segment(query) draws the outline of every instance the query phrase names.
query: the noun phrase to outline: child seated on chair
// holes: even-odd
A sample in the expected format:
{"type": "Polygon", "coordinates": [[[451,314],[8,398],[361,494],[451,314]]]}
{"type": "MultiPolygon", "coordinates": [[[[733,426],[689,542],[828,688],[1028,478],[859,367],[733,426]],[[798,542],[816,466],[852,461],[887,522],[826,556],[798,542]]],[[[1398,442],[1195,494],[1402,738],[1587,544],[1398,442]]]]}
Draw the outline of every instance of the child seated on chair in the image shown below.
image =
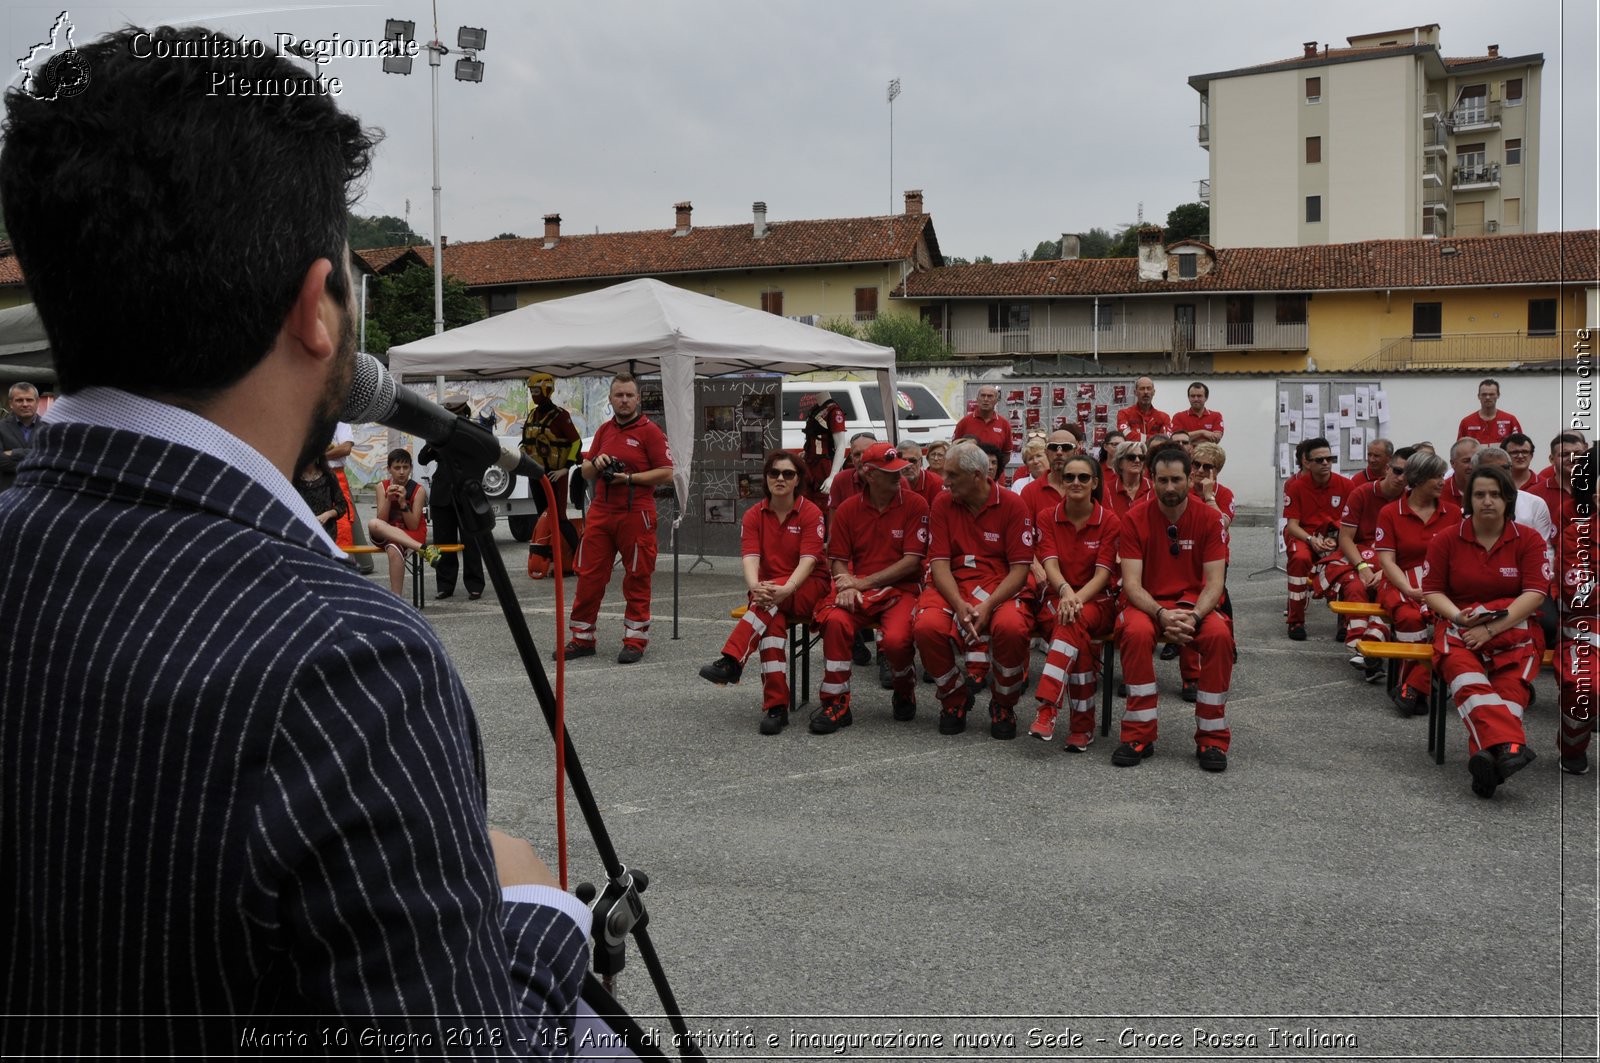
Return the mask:
{"type": "Polygon", "coordinates": [[[368,534],[373,544],[382,547],[388,562],[389,580],[393,593],[403,597],[407,551],[423,551],[427,533],[424,511],[427,493],[425,488],[410,479],[413,466],[412,456],[408,450],[401,448],[390,451],[387,461],[390,478],[380,482],[377,504],[377,516],[368,522],[368,534]]]}

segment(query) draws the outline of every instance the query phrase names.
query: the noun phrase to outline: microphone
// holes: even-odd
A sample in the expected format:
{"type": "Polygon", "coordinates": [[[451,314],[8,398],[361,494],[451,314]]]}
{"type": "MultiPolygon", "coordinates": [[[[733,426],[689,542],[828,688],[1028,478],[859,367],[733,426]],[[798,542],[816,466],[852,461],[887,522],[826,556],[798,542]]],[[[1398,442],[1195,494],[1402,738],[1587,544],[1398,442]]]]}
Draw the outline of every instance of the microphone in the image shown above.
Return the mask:
{"type": "Polygon", "coordinates": [[[345,423],[376,423],[418,437],[480,466],[495,465],[509,473],[527,476],[535,480],[543,479],[547,473],[539,463],[526,455],[506,450],[489,430],[399,385],[376,358],[365,352],[355,355],[355,364],[349,393],[338,416],[345,423]]]}

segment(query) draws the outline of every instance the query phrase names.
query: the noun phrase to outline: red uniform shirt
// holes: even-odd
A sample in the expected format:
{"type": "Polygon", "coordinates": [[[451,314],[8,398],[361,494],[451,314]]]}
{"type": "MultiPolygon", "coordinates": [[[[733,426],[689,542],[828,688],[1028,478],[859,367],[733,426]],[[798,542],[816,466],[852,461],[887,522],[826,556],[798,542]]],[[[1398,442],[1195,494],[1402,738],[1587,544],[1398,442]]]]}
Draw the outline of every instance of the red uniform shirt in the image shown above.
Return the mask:
{"type": "Polygon", "coordinates": [[[1204,564],[1228,559],[1228,536],[1220,514],[1208,506],[1189,500],[1175,525],[1171,524],[1153,497],[1134,508],[1121,523],[1118,553],[1120,559],[1143,561],[1141,581],[1145,590],[1157,600],[1166,603],[1181,601],[1195,602],[1205,585],[1204,564]],[[1175,555],[1169,547],[1173,542],[1180,547],[1175,555]]]}
{"type": "Polygon", "coordinates": [[[829,493],[829,511],[836,512],[847,501],[858,493],[858,488],[855,469],[847,463],[834,478],[829,493]]]}
{"type": "Polygon", "coordinates": [[[1200,430],[1217,433],[1219,437],[1224,433],[1224,419],[1220,412],[1208,409],[1197,415],[1187,408],[1172,415],[1170,423],[1173,432],[1183,431],[1191,433],[1200,430]]]}
{"type": "Polygon", "coordinates": [[[1456,439],[1473,438],[1483,445],[1494,445],[1501,446],[1509,435],[1522,433],[1522,429],[1516,417],[1498,409],[1493,419],[1484,421],[1478,411],[1471,412],[1459,422],[1456,439]]]}
{"type": "Polygon", "coordinates": [[[1148,412],[1143,411],[1136,404],[1119,411],[1117,417],[1118,429],[1131,441],[1147,439],[1151,434],[1169,434],[1172,422],[1168,415],[1152,407],[1148,412]]]}
{"type": "MultiPolygon", "coordinates": [[[[1199,492],[1198,487],[1191,489],[1191,497],[1196,504],[1217,510],[1225,517],[1227,524],[1230,528],[1237,515],[1234,493],[1224,485],[1217,484],[1215,488],[1215,507],[1210,503],[1206,502],[1199,492]]],[[[1228,545],[1228,556],[1231,560],[1231,541],[1228,545]]]]}
{"type": "Polygon", "coordinates": [[[1117,549],[1121,524],[1114,512],[1099,504],[1094,504],[1090,515],[1081,530],[1075,527],[1058,504],[1053,510],[1037,514],[1038,542],[1036,552],[1040,561],[1053,557],[1057,559],[1063,576],[1073,588],[1082,588],[1093,576],[1096,568],[1105,569],[1111,577],[1103,594],[1117,586],[1120,571],[1117,558],[1117,549]]]}
{"type": "MultiPolygon", "coordinates": [[[[673,463],[666,436],[660,428],[643,415],[639,415],[627,427],[619,426],[614,418],[605,422],[596,433],[587,456],[590,461],[604,454],[620,460],[628,473],[641,473],[660,468],[671,468],[673,463]]],[[[594,499],[590,509],[595,513],[636,512],[655,514],[654,487],[625,484],[625,478],[620,471],[610,483],[598,477],[594,483],[594,499]]]]}
{"type": "Polygon", "coordinates": [[[908,486],[927,501],[931,510],[932,505],[942,492],[944,486],[942,477],[937,473],[923,469],[920,478],[920,483],[913,485],[908,481],[908,486]]]}
{"type": "Polygon", "coordinates": [[[1375,476],[1371,471],[1369,467],[1364,467],[1349,477],[1353,489],[1357,488],[1363,484],[1379,482],[1383,477],[1385,470],[1381,469],[1375,476]]]}
{"type": "Polygon", "coordinates": [[[947,490],[935,502],[930,517],[930,538],[929,561],[943,559],[949,561],[952,574],[963,589],[977,583],[990,591],[1006,576],[1012,564],[1031,564],[1034,556],[1034,527],[1025,504],[1017,494],[993,484],[988,501],[976,516],[947,490]]]}
{"type": "Polygon", "coordinates": [[[1104,497],[1120,520],[1125,522],[1128,513],[1132,508],[1148,499],[1151,495],[1151,484],[1147,478],[1141,478],[1136,493],[1131,499],[1124,490],[1118,478],[1114,477],[1105,481],[1104,497]]]}
{"type": "Polygon", "coordinates": [[[1388,499],[1378,492],[1374,481],[1355,484],[1343,507],[1339,522],[1341,526],[1353,528],[1356,544],[1363,546],[1373,543],[1380,510],[1398,499],[1388,499]]]}
{"type": "MultiPolygon", "coordinates": [[[[854,576],[866,576],[892,566],[909,553],[921,557],[927,554],[929,545],[928,502],[908,485],[901,485],[893,501],[881,512],[875,508],[865,494],[858,494],[834,512],[828,546],[828,558],[845,562],[854,576]]],[[[892,585],[897,589],[915,591],[920,583],[922,568],[919,564],[907,577],[892,585]]]]}
{"type": "Polygon", "coordinates": [[[1458,479],[1453,473],[1445,478],[1441,490],[1441,498],[1450,502],[1460,509],[1465,509],[1465,505],[1458,479]]]}
{"type": "Polygon", "coordinates": [[[1036,526],[1042,523],[1040,517],[1043,512],[1057,507],[1065,496],[1050,483],[1048,473],[1046,477],[1030,481],[1019,494],[1027,505],[1030,513],[1034,515],[1036,526]]]}
{"type": "Polygon", "coordinates": [[[807,423],[820,418],[825,424],[827,436],[817,435],[806,441],[805,456],[809,462],[819,461],[828,462],[832,460],[833,436],[847,430],[846,415],[842,408],[836,403],[829,402],[820,413],[814,408],[807,414],[807,423]]]}
{"type": "Polygon", "coordinates": [[[1311,475],[1303,475],[1292,479],[1286,484],[1283,515],[1285,519],[1297,519],[1302,529],[1310,534],[1337,534],[1337,528],[1344,503],[1352,491],[1350,481],[1341,475],[1332,473],[1326,485],[1319,488],[1311,475]]]}
{"type": "Polygon", "coordinates": [[[1552,521],[1556,524],[1558,533],[1570,523],[1579,518],[1577,497],[1573,493],[1561,489],[1557,477],[1546,482],[1528,489],[1530,493],[1542,499],[1550,510],[1552,521]]]}
{"type": "Polygon", "coordinates": [[[1462,519],[1455,529],[1443,528],[1429,544],[1421,588],[1424,593],[1442,593],[1459,607],[1512,599],[1528,590],[1548,594],[1553,575],[1542,537],[1532,528],[1507,519],[1501,536],[1487,552],[1476,541],[1471,519],[1462,519]]]}
{"type": "Polygon", "coordinates": [[[1432,518],[1425,522],[1408,505],[1409,494],[1382,506],[1379,511],[1372,543],[1376,551],[1392,553],[1394,562],[1402,571],[1412,575],[1413,586],[1420,587],[1420,575],[1414,573],[1426,561],[1429,545],[1441,531],[1450,532],[1458,527],[1462,519],[1461,510],[1442,497],[1437,502],[1432,518]]]}
{"type": "Polygon", "coordinates": [[[975,437],[980,444],[986,444],[996,447],[1000,451],[1002,470],[1008,463],[1013,447],[1013,427],[1010,421],[996,412],[987,421],[975,414],[968,414],[959,420],[955,428],[954,439],[969,435],[975,437]]]}
{"type": "Polygon", "coordinates": [[[823,520],[821,511],[814,503],[802,498],[781,522],[765,498],[746,512],[742,523],[741,554],[745,557],[755,556],[760,558],[758,573],[760,580],[774,582],[785,581],[794,573],[803,557],[813,557],[817,562],[812,578],[827,578],[824,561],[823,520]]]}

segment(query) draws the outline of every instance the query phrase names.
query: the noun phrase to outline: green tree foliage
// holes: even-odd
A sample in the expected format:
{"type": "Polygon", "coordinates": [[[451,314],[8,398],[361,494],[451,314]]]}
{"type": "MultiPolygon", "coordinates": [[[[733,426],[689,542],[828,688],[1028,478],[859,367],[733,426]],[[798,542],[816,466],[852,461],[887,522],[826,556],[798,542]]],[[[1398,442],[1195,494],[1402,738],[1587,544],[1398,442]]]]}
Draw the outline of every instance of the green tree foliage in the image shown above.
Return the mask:
{"type": "Polygon", "coordinates": [[[1108,257],[1108,253],[1116,238],[1106,229],[1096,227],[1080,235],[1080,257],[1086,259],[1096,259],[1108,257]]]}
{"type": "Polygon", "coordinates": [[[352,249],[364,249],[428,243],[428,239],[412,231],[403,219],[392,216],[363,216],[351,212],[348,216],[349,244],[352,249]]]}
{"type": "Polygon", "coordinates": [[[1061,254],[1061,244],[1059,240],[1052,241],[1045,240],[1039,242],[1031,256],[1031,260],[1038,261],[1059,259],[1061,254]]]}
{"type": "Polygon", "coordinates": [[[985,255],[970,259],[958,256],[944,256],[944,265],[949,266],[953,266],[975,264],[992,264],[993,260],[991,256],[985,255]]]}
{"type": "MultiPolygon", "coordinates": [[[[413,263],[402,274],[379,277],[375,290],[369,287],[369,308],[372,312],[368,319],[367,350],[380,355],[392,345],[404,344],[434,333],[433,275],[431,269],[413,263]]],[[[482,319],[486,312],[480,299],[469,294],[465,285],[451,276],[445,276],[443,287],[445,328],[451,329],[482,319]]]]}
{"type": "Polygon", "coordinates": [[[1207,204],[1196,202],[1176,206],[1167,216],[1165,241],[1169,244],[1182,239],[1196,239],[1205,240],[1209,235],[1209,208],[1207,204]]]}
{"type": "Polygon", "coordinates": [[[897,363],[941,360],[956,357],[953,348],[925,321],[901,315],[881,315],[860,329],[860,338],[871,343],[895,349],[897,363]]]}
{"type": "Polygon", "coordinates": [[[854,322],[848,318],[840,316],[835,316],[819,323],[819,328],[852,338],[860,338],[859,331],[854,322]]]}
{"type": "Polygon", "coordinates": [[[516,239],[521,239],[522,237],[518,234],[509,231],[507,232],[503,232],[494,237],[495,240],[516,239]]]}

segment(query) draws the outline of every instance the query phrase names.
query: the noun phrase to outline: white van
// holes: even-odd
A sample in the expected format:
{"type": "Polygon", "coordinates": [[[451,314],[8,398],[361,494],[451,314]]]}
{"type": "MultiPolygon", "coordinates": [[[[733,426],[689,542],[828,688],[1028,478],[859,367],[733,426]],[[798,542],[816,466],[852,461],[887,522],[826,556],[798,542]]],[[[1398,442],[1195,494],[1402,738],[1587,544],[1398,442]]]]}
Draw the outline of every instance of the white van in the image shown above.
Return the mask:
{"type": "MultiPolygon", "coordinates": [[[[852,436],[861,431],[871,431],[881,440],[886,438],[879,384],[875,381],[785,381],[782,386],[782,445],[784,449],[800,450],[804,443],[802,404],[809,411],[808,397],[826,390],[845,412],[847,433],[852,436]]],[[[933,393],[923,384],[901,380],[897,382],[896,409],[897,427],[901,438],[922,441],[952,438],[957,422],[933,393]]]]}

